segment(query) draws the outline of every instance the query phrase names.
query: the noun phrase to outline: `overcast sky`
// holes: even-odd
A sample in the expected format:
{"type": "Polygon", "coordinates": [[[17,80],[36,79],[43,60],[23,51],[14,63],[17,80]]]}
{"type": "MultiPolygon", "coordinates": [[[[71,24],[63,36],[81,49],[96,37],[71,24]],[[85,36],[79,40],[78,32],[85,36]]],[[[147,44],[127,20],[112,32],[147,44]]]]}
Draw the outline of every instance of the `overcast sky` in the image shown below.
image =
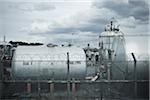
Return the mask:
{"type": "MultiPolygon", "coordinates": [[[[123,31],[125,35],[129,34],[149,34],[148,28],[149,24],[149,0],[0,0],[0,41],[5,33],[8,41],[12,40],[17,41],[40,42],[49,43],[47,42],[56,43],[71,42],[72,40],[76,43],[77,42],[83,43],[84,41],[92,43],[97,39],[99,34],[104,30],[104,27],[110,20],[113,16],[117,20],[120,25],[121,30],[123,31]]],[[[126,38],[127,42],[128,48],[135,50],[134,48],[141,49],[134,52],[148,52],[148,37],[138,37],[134,38],[130,38],[126,38]]]]}

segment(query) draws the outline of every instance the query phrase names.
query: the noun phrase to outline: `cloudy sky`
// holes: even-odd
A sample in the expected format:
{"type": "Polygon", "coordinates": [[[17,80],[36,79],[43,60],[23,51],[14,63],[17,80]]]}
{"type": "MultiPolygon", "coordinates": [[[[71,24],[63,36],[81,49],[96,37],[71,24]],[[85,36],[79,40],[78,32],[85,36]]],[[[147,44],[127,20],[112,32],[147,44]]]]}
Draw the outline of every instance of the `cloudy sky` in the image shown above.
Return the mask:
{"type": "MultiPolygon", "coordinates": [[[[8,41],[12,40],[19,41],[38,42],[49,43],[47,42],[56,43],[71,42],[71,41],[83,43],[87,42],[92,43],[97,40],[99,34],[104,30],[104,26],[109,22],[112,17],[114,17],[120,25],[121,30],[123,31],[125,35],[145,34],[145,35],[149,34],[148,28],[149,24],[149,0],[0,0],[0,41],[5,33],[8,41]]],[[[148,37],[141,37],[130,37],[126,38],[127,42],[128,48],[135,50],[134,48],[139,49],[140,47],[140,52],[146,50],[143,52],[148,52],[148,37]],[[141,44],[142,46],[143,49],[141,49],[141,44]]],[[[134,51],[139,53],[139,51],[134,51]]]]}

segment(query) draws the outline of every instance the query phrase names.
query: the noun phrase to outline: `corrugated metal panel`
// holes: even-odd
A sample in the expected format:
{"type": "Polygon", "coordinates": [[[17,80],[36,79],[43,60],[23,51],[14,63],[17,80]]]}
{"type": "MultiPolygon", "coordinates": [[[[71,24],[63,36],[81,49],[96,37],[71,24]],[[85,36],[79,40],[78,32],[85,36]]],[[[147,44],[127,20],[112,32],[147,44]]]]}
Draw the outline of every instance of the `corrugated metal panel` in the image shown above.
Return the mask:
{"type": "Polygon", "coordinates": [[[15,52],[14,59],[12,59],[16,61],[19,60],[66,60],[67,58],[67,52],[69,52],[70,58],[70,60],[75,61],[85,61],[85,56],[84,52],[82,48],[74,47],[58,47],[50,48],[43,46],[21,46],[17,48],[15,52]]]}
{"type": "Polygon", "coordinates": [[[69,52],[70,68],[70,78],[75,78],[80,79],[85,77],[86,71],[86,59],[84,51],[82,48],[74,47],[55,47],[51,48],[44,46],[21,46],[17,48],[14,55],[12,63],[12,74],[13,78],[18,79],[49,79],[53,78],[58,79],[66,79],[67,77],[67,52],[69,52]]]}

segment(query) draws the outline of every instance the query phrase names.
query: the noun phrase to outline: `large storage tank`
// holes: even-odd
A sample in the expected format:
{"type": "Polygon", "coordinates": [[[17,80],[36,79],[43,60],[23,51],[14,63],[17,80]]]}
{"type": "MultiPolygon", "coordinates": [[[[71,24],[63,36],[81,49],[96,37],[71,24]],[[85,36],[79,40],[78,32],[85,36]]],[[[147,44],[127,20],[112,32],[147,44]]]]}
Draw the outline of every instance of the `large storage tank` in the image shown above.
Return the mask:
{"type": "Polygon", "coordinates": [[[17,47],[14,53],[13,59],[12,62],[12,78],[15,79],[36,79],[40,80],[49,79],[55,78],[53,79],[66,79],[67,77],[67,52],[69,53],[69,57],[70,63],[69,62],[70,70],[70,78],[82,79],[85,77],[86,73],[86,58],[84,50],[82,48],[76,47],[70,46],[72,47],[55,47],[37,46],[21,46],[17,47]]]}
{"type": "Polygon", "coordinates": [[[122,32],[120,31],[104,31],[106,32],[102,32],[100,35],[101,39],[100,37],[100,42],[104,43],[103,44],[103,48],[107,50],[111,50],[113,53],[113,59],[111,60],[116,61],[126,61],[126,56],[125,41],[124,36],[122,32]]]}

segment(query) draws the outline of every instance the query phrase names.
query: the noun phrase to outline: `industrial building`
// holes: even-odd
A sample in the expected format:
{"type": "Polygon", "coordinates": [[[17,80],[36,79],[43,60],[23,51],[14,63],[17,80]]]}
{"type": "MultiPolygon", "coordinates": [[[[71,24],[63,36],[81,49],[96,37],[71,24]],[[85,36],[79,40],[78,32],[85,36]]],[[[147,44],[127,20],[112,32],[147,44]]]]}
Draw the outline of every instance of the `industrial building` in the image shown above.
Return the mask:
{"type": "Polygon", "coordinates": [[[105,31],[100,34],[97,48],[92,48],[89,43],[85,48],[70,45],[66,46],[49,45],[31,46],[22,46],[14,47],[10,44],[4,41],[0,45],[0,80],[0,95],[1,100],[149,100],[149,59],[138,61],[133,51],[130,55],[132,59],[128,61],[125,46],[125,41],[123,32],[121,32],[118,26],[113,24],[113,20],[111,23],[105,27],[105,31]]]}

